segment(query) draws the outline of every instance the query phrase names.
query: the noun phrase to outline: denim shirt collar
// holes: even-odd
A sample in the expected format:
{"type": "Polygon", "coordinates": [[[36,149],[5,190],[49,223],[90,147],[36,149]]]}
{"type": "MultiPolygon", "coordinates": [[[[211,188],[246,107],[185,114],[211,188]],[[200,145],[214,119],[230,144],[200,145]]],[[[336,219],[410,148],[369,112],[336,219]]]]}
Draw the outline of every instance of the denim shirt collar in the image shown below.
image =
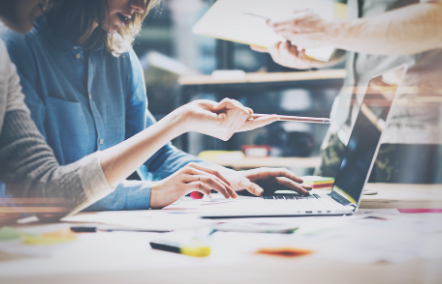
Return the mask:
{"type": "MultiPolygon", "coordinates": [[[[39,16],[36,20],[34,25],[36,29],[44,33],[51,42],[60,49],[62,53],[66,54],[74,50],[78,50],[82,49],[80,46],[76,45],[70,40],[66,37],[58,35],[50,28],[47,24],[46,18],[43,16],[39,16]]],[[[98,43],[94,46],[93,50],[104,50],[104,44],[102,41],[98,41],[98,43]]]]}

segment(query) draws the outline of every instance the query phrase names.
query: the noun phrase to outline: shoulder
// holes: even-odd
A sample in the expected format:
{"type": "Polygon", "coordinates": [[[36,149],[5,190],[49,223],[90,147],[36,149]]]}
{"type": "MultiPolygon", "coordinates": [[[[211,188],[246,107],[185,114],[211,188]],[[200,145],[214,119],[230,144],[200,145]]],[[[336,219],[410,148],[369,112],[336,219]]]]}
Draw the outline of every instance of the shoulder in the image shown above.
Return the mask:
{"type": "Polygon", "coordinates": [[[124,65],[126,70],[126,74],[129,78],[127,79],[134,79],[139,80],[140,75],[141,76],[145,76],[143,74],[143,69],[141,65],[140,61],[137,55],[134,51],[132,47],[128,47],[126,52],[125,52],[119,56],[119,58],[122,62],[124,65]]]}
{"type": "Polygon", "coordinates": [[[11,53],[20,53],[24,51],[28,51],[29,49],[30,44],[29,44],[35,36],[35,29],[33,28],[29,33],[25,34],[21,34],[8,29],[5,30],[0,33],[0,37],[4,42],[10,54],[11,53]]]}
{"type": "Polygon", "coordinates": [[[21,34],[13,31],[9,29],[0,30],[0,38],[4,41],[10,55],[13,61],[22,59],[27,60],[34,53],[38,50],[44,50],[49,45],[45,43],[49,41],[49,34],[47,28],[44,24],[44,19],[41,17],[39,17],[35,20],[33,28],[27,33],[21,34]]]}
{"type": "Polygon", "coordinates": [[[8,30],[1,33],[0,37],[4,42],[11,61],[14,63],[18,70],[22,71],[25,70],[33,70],[34,62],[33,56],[34,52],[32,50],[35,45],[32,41],[34,35],[29,33],[27,34],[20,34],[15,32],[11,30],[8,30]]]}
{"type": "Polygon", "coordinates": [[[138,57],[134,51],[132,47],[128,46],[125,52],[121,54],[118,58],[125,64],[129,66],[129,68],[134,69],[138,69],[141,67],[139,58],[138,57]]]}

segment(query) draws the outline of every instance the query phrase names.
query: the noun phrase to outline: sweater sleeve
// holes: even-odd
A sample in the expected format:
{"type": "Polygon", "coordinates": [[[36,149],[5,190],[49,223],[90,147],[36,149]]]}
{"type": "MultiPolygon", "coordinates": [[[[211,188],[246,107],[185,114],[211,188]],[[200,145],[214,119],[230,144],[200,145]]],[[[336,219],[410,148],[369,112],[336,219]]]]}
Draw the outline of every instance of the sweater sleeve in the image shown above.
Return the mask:
{"type": "MultiPolygon", "coordinates": [[[[53,212],[50,217],[58,219],[62,217],[79,211],[102,198],[113,191],[106,179],[102,170],[100,161],[97,153],[88,156],[74,163],[61,167],[56,160],[51,149],[46,143],[27,112],[22,110],[6,112],[3,127],[0,134],[0,181],[6,184],[6,191],[14,198],[38,199],[46,203],[45,200],[59,200],[58,204],[62,204],[60,212],[53,212]]],[[[45,216],[36,214],[40,217],[45,216]]]]}
{"type": "Polygon", "coordinates": [[[20,83],[20,79],[18,75],[16,70],[16,66],[12,63],[9,56],[8,56],[6,47],[3,41],[0,40],[0,57],[2,62],[0,68],[1,72],[6,77],[1,80],[5,80],[6,82],[7,89],[5,90],[7,94],[6,107],[6,111],[21,110],[28,112],[29,111],[24,101],[24,97],[20,83]]]}

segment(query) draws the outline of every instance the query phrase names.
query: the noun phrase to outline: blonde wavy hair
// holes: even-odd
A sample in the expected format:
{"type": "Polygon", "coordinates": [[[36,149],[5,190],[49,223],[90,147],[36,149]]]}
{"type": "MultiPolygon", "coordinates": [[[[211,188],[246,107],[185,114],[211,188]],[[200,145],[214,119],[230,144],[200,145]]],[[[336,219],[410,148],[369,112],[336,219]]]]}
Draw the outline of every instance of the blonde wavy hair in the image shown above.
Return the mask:
{"type": "Polygon", "coordinates": [[[107,13],[109,13],[108,4],[107,0],[49,0],[44,14],[48,25],[59,35],[67,35],[73,42],[77,42],[82,37],[87,34],[92,33],[90,39],[87,44],[86,49],[92,48],[102,39],[108,52],[115,56],[118,56],[127,51],[129,46],[131,46],[136,36],[140,31],[144,20],[151,10],[155,8],[162,0],[144,0],[145,4],[145,11],[142,13],[135,12],[127,25],[119,29],[117,34],[111,35],[99,28],[93,29],[95,23],[99,23],[99,27],[103,23],[107,13]]]}

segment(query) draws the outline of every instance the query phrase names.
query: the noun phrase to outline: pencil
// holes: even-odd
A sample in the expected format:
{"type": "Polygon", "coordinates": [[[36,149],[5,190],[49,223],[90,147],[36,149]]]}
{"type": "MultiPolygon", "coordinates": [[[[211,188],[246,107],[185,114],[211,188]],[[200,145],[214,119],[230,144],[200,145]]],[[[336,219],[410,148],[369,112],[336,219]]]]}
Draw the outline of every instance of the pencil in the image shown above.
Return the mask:
{"type": "MultiPolygon", "coordinates": [[[[328,118],[320,118],[308,117],[290,116],[276,115],[279,117],[280,121],[291,121],[300,122],[311,123],[326,124],[330,124],[331,120],[328,118]]],[[[249,118],[256,118],[270,116],[269,114],[258,114],[254,113],[249,116],[249,118]]]]}

